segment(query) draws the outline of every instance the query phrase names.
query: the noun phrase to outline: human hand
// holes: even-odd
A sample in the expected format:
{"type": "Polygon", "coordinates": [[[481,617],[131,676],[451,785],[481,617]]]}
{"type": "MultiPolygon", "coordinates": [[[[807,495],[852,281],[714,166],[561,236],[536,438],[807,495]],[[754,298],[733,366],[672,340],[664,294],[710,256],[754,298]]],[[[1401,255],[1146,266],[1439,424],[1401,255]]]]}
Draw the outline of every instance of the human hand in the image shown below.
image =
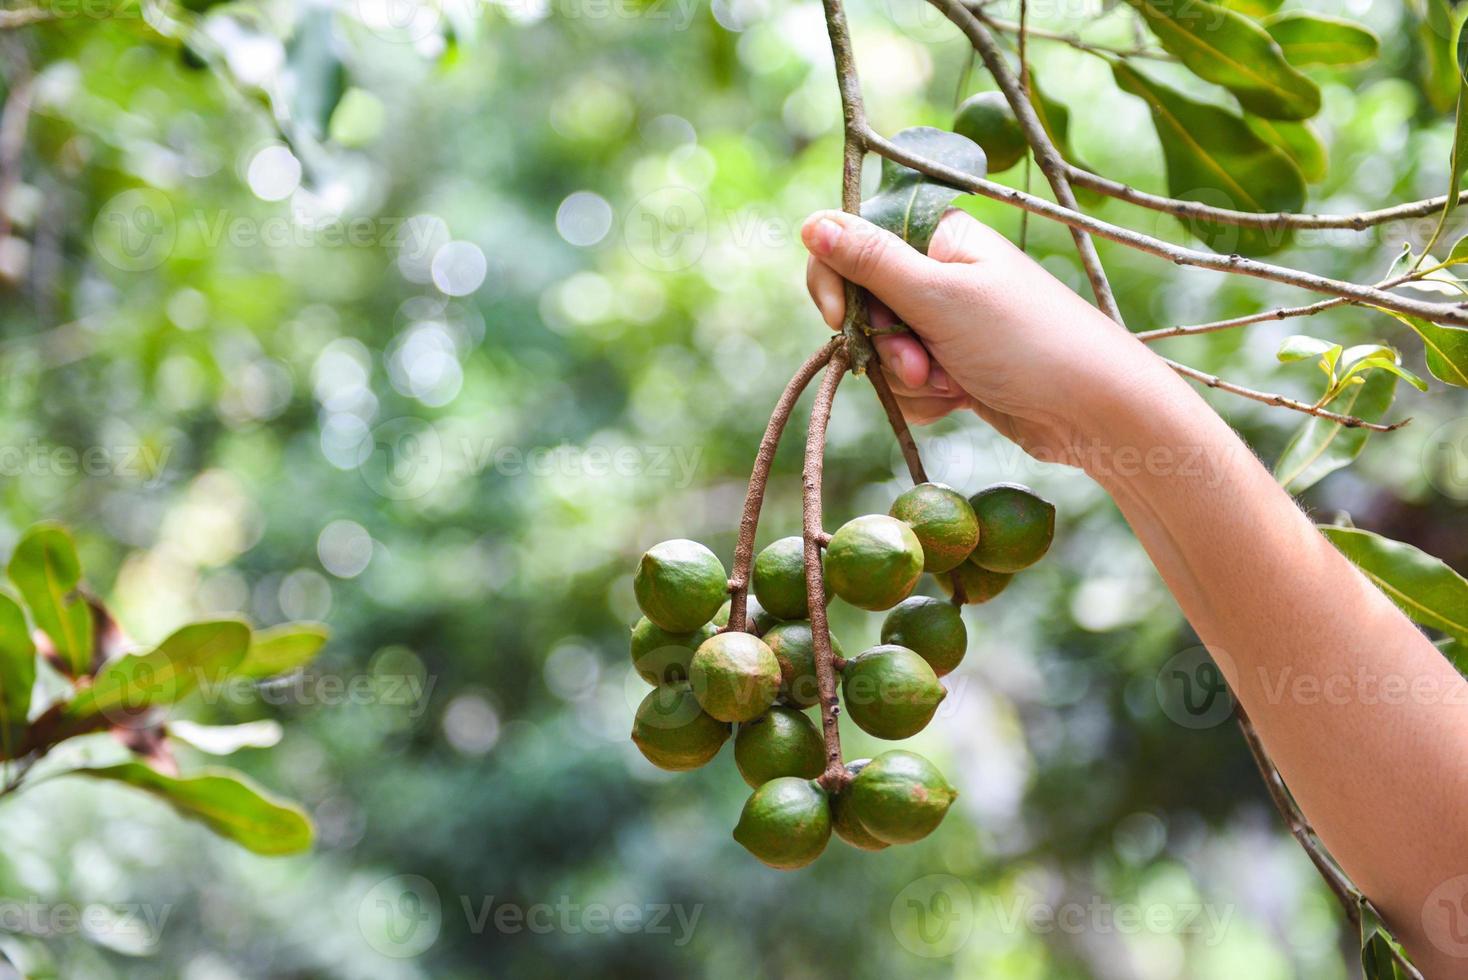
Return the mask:
{"type": "Polygon", "coordinates": [[[953,209],[941,220],[926,257],[895,236],[858,217],[837,211],[816,212],[804,224],[801,237],[811,254],[807,275],[809,292],[831,329],[839,329],[845,312],[843,277],[869,290],[872,325],[879,331],[903,321],[913,332],[873,336],[882,368],[909,421],[925,424],[961,408],[971,408],[1003,434],[1033,454],[1070,462],[1085,433],[1091,432],[1155,372],[1160,362],[1123,328],[1090,305],[999,234],[963,212],[953,209]]]}

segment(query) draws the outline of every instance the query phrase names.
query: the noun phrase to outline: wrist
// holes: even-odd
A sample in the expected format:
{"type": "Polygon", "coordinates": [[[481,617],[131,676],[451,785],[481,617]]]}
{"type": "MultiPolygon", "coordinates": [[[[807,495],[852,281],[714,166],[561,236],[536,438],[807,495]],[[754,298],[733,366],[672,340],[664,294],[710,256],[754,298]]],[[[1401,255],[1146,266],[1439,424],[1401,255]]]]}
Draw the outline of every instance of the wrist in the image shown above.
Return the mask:
{"type": "Polygon", "coordinates": [[[1079,387],[1072,427],[1077,440],[1076,455],[1082,469],[1109,491],[1123,490],[1150,479],[1201,476],[1219,471],[1208,464],[1227,428],[1206,403],[1155,354],[1127,335],[1100,365],[1100,369],[1079,387]]]}

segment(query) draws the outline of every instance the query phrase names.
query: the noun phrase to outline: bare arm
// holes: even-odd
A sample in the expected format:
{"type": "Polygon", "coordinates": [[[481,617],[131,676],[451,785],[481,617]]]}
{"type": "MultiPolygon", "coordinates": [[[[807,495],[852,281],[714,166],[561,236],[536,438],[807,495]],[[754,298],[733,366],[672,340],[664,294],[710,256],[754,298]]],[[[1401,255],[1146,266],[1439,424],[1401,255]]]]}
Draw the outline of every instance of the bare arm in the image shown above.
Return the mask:
{"type": "Polygon", "coordinates": [[[885,368],[911,419],[924,422],[958,408],[972,408],[1027,450],[1080,465],[1111,493],[1193,626],[1218,662],[1300,805],[1331,852],[1380,910],[1428,977],[1457,975],[1468,968],[1468,937],[1454,943],[1450,910],[1432,895],[1444,881],[1468,873],[1468,685],[1414,625],[1323,538],[1227,424],[1181,379],[1139,343],[991,231],[962,215],[946,218],[926,258],[857,219],[830,213],[807,224],[811,291],[828,322],[840,322],[840,273],[866,286],[920,337],[892,337],[878,344],[885,368]]]}

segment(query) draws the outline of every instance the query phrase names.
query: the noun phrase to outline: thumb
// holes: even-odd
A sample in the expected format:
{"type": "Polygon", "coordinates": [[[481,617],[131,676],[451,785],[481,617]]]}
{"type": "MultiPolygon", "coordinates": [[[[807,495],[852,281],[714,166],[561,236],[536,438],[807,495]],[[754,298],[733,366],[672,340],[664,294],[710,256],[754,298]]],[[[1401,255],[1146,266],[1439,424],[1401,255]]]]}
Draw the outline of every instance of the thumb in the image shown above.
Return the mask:
{"type": "Polygon", "coordinates": [[[840,211],[821,211],[810,216],[801,229],[802,240],[810,252],[845,278],[867,288],[900,314],[903,299],[933,282],[941,270],[941,264],[920,253],[895,235],[857,216],[840,211]]]}

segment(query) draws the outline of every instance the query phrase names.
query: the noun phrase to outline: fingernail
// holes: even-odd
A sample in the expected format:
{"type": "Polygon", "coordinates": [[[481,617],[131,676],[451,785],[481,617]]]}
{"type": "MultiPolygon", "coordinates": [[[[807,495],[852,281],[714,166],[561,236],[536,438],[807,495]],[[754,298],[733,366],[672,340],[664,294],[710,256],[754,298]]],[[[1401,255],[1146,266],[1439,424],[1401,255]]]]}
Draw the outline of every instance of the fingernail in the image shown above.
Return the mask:
{"type": "Polygon", "coordinates": [[[937,394],[950,395],[954,393],[951,379],[941,367],[935,366],[931,368],[928,380],[928,384],[937,394]]]}
{"type": "Polygon", "coordinates": [[[807,226],[803,235],[806,244],[811,251],[817,255],[822,257],[830,255],[834,250],[843,230],[840,225],[828,218],[821,218],[812,225],[807,226]]]}

